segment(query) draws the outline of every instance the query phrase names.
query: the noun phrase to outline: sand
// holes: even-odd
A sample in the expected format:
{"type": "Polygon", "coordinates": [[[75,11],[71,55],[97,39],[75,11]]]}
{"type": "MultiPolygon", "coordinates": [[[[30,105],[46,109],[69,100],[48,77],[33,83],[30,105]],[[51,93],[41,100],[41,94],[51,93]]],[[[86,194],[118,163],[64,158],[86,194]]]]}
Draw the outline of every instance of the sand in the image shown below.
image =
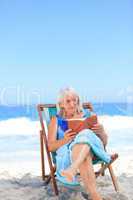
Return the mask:
{"type": "MultiPolygon", "coordinates": [[[[59,195],[57,198],[55,195],[52,189],[52,188],[51,184],[45,185],[40,176],[36,176],[29,173],[27,173],[22,176],[19,175],[14,177],[10,175],[8,171],[4,171],[0,173],[0,199],[3,200],[49,200],[57,200],[55,199],[64,200],[69,200],[67,199],[74,200],[80,200],[84,199],[82,196],[81,192],[84,191],[83,187],[78,187],[74,189],[65,187],[61,184],[58,182],[59,191],[59,195]]],[[[116,193],[114,189],[110,178],[108,174],[103,177],[99,177],[97,180],[97,184],[99,192],[101,192],[102,196],[107,200],[133,200],[133,177],[132,175],[124,174],[124,173],[117,177],[120,189],[120,191],[116,193]]]]}

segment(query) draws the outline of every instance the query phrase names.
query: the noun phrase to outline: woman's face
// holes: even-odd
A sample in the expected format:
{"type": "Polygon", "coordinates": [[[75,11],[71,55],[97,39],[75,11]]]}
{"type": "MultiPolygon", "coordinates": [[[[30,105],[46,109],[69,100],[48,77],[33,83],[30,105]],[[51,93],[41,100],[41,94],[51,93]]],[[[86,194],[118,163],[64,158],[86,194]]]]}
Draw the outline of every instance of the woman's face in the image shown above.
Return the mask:
{"type": "Polygon", "coordinates": [[[63,102],[63,107],[65,110],[67,114],[67,115],[71,115],[75,113],[77,111],[78,103],[78,97],[74,95],[66,95],[63,102]]]}

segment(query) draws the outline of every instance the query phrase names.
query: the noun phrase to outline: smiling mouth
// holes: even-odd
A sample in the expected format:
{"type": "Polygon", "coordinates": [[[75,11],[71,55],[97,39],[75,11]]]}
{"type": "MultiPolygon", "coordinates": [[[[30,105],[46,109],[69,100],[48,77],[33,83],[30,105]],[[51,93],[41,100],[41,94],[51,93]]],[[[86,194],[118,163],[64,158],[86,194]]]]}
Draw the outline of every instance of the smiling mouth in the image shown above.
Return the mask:
{"type": "Polygon", "coordinates": [[[72,111],[75,111],[75,108],[71,108],[68,110],[72,111]]]}

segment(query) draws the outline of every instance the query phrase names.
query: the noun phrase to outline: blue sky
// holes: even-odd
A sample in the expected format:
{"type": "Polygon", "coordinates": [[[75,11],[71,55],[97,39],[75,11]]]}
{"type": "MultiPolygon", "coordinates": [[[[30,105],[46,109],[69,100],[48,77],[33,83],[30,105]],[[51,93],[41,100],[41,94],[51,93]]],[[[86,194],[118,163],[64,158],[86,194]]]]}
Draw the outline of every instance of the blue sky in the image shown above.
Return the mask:
{"type": "Polygon", "coordinates": [[[49,101],[54,101],[59,89],[66,86],[73,86],[85,100],[98,101],[126,101],[128,96],[133,97],[133,8],[133,2],[130,0],[113,0],[109,1],[103,0],[96,0],[92,1],[86,0],[27,0],[1,0],[0,3],[0,77],[0,103],[7,102],[16,102],[19,95],[20,103],[26,101],[27,95],[31,96],[31,102],[37,102],[39,98],[42,102],[49,101]]]}

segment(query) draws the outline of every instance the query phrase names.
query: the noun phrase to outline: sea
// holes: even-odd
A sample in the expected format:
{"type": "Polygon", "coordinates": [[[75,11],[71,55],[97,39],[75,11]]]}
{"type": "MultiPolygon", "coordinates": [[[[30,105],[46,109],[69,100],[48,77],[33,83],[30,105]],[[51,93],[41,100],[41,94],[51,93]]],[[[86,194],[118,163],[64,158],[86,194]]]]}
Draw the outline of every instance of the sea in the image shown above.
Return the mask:
{"type": "MultiPolygon", "coordinates": [[[[12,175],[29,173],[37,175],[41,175],[41,169],[40,146],[40,136],[39,138],[40,125],[37,110],[37,105],[13,106],[7,106],[1,105],[0,108],[0,173],[3,173],[3,171],[12,175]]],[[[126,173],[127,169],[129,173],[133,173],[133,103],[93,103],[94,110],[98,117],[100,123],[103,124],[108,135],[108,142],[107,149],[110,153],[117,152],[119,155],[119,160],[118,162],[120,166],[118,172],[121,173],[126,173]]],[[[46,171],[49,171],[48,167],[47,158],[46,161],[46,171]]]]}

